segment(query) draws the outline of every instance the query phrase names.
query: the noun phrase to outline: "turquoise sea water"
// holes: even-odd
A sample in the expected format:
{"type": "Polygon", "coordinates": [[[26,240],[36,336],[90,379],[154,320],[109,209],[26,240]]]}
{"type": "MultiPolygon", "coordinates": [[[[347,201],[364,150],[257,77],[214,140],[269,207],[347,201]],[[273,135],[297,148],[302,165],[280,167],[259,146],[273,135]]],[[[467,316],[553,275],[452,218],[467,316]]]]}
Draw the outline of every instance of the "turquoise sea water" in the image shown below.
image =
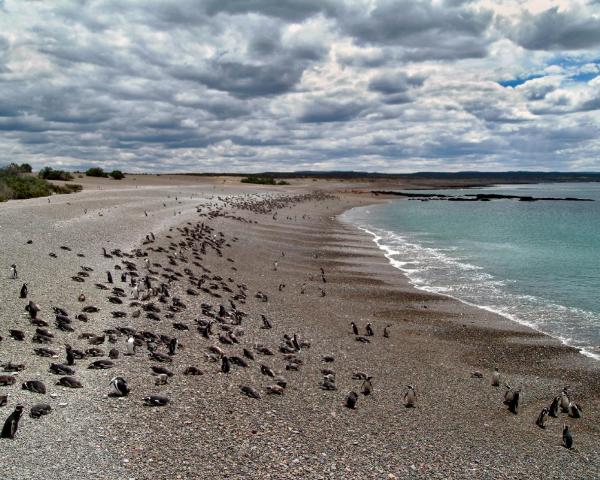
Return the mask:
{"type": "Polygon", "coordinates": [[[562,184],[511,185],[465,190],[432,190],[427,193],[446,193],[452,195],[468,193],[495,193],[549,197],[577,197],[594,199],[596,202],[561,202],[557,201],[523,202],[512,200],[498,200],[487,202],[410,201],[404,200],[353,209],[343,215],[344,219],[368,231],[393,264],[405,273],[416,287],[429,291],[445,294],[496,312],[558,338],[568,344],[582,349],[583,353],[600,359],[600,183],[566,183],[562,184]]]}

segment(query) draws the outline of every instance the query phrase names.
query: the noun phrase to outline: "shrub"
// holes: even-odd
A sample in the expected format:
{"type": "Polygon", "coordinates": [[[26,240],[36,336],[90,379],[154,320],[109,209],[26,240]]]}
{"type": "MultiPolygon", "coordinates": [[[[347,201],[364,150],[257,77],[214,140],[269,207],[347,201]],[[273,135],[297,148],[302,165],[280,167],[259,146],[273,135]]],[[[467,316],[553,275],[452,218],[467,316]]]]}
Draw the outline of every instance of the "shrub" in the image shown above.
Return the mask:
{"type": "Polygon", "coordinates": [[[108,177],[108,176],[101,167],[93,167],[91,168],[90,168],[85,172],[86,176],[95,177],[108,177]]]}
{"type": "Polygon", "coordinates": [[[116,180],[120,180],[124,178],[126,176],[119,170],[113,170],[113,171],[109,173],[109,176],[116,180]]]}
{"type": "Polygon", "coordinates": [[[20,168],[21,172],[26,173],[30,173],[32,172],[32,168],[30,164],[24,163],[22,164],[21,164],[19,168],[20,168]]]}
{"type": "Polygon", "coordinates": [[[65,181],[72,180],[73,176],[68,172],[61,170],[56,170],[49,167],[45,167],[37,174],[40,178],[48,180],[58,180],[65,181]]]}
{"type": "Polygon", "coordinates": [[[51,195],[52,191],[51,186],[48,182],[42,179],[30,176],[11,176],[4,179],[5,184],[12,193],[10,198],[15,199],[24,199],[51,195]]]}

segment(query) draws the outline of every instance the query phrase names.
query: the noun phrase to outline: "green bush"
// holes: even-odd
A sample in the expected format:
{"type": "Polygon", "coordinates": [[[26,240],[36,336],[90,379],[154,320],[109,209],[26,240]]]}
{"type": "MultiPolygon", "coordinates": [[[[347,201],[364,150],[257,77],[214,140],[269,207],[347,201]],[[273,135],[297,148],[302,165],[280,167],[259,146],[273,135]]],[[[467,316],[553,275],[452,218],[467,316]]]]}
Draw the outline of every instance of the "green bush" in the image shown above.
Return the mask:
{"type": "Polygon", "coordinates": [[[40,178],[48,180],[58,180],[65,181],[72,180],[73,176],[68,172],[61,170],[56,170],[50,167],[45,167],[37,174],[40,178]]]}
{"type": "Polygon", "coordinates": [[[86,176],[95,177],[108,177],[108,175],[102,168],[98,167],[93,167],[91,168],[90,168],[85,172],[86,176]]]}
{"type": "Polygon", "coordinates": [[[265,176],[261,177],[262,176],[249,176],[242,179],[241,180],[242,183],[258,184],[265,185],[289,185],[289,183],[283,180],[276,182],[274,178],[265,176]]]}
{"type": "Polygon", "coordinates": [[[15,199],[24,199],[51,195],[52,191],[51,184],[45,180],[31,176],[12,176],[4,178],[4,182],[8,188],[12,193],[10,198],[15,199]]]}
{"type": "Polygon", "coordinates": [[[113,171],[109,173],[109,176],[116,180],[120,180],[124,178],[126,176],[119,170],[113,170],[113,171]]]}
{"type": "Polygon", "coordinates": [[[30,173],[32,172],[32,168],[30,164],[24,163],[22,164],[21,164],[19,168],[20,168],[21,172],[26,173],[30,173]]]}

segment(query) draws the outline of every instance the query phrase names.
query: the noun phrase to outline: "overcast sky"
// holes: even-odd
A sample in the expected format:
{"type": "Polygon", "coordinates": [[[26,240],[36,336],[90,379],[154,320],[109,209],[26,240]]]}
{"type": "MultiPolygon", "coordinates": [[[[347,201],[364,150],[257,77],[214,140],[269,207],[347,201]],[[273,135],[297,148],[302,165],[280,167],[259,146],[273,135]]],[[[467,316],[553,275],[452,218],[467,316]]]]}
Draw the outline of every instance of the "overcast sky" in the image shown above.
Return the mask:
{"type": "Polygon", "coordinates": [[[234,0],[46,1],[0,0],[0,164],[29,162],[36,169],[49,165],[72,170],[97,165],[129,171],[176,171],[361,170],[389,172],[479,170],[600,170],[600,0],[234,0]]]}

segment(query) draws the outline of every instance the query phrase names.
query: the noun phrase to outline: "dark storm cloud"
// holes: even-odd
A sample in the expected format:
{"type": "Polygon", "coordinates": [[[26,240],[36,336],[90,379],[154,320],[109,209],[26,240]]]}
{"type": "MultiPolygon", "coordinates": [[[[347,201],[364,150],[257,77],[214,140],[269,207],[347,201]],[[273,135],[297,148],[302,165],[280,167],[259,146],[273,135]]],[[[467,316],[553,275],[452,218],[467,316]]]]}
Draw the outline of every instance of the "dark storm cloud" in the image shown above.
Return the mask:
{"type": "Polygon", "coordinates": [[[418,2],[412,0],[378,1],[373,9],[367,12],[362,11],[349,13],[340,20],[340,25],[344,32],[350,35],[359,43],[401,46],[413,50],[410,54],[411,59],[420,60],[430,57],[437,58],[462,58],[483,56],[487,47],[486,33],[492,22],[493,14],[485,9],[477,10],[465,7],[462,2],[455,6],[441,5],[430,0],[418,2]]]}
{"type": "MultiPolygon", "coordinates": [[[[293,170],[350,168],[364,170],[454,169],[474,165],[487,167],[542,165],[546,154],[558,166],[575,165],[579,155],[596,159],[600,154],[593,132],[599,127],[597,84],[587,77],[570,80],[568,66],[548,63],[553,59],[569,57],[565,51],[599,46],[597,2],[584,11],[551,10],[537,14],[523,12],[507,19],[497,8],[495,18],[490,0],[149,0],[142,2],[111,0],[67,2],[0,1],[0,162],[30,162],[36,169],[55,162],[79,170],[95,163],[126,170],[189,171],[293,170]],[[534,73],[538,76],[515,88],[503,88],[497,83],[504,78],[525,78],[534,73]],[[540,51],[521,58],[517,45],[540,51]]],[[[576,58],[583,72],[591,73],[591,59],[597,58],[589,51],[576,58]]]]}
{"type": "Polygon", "coordinates": [[[537,15],[527,15],[523,17],[517,26],[513,35],[515,41],[525,48],[532,50],[576,50],[593,48],[600,45],[600,16],[590,16],[578,11],[561,11],[555,6],[537,15]]]}

